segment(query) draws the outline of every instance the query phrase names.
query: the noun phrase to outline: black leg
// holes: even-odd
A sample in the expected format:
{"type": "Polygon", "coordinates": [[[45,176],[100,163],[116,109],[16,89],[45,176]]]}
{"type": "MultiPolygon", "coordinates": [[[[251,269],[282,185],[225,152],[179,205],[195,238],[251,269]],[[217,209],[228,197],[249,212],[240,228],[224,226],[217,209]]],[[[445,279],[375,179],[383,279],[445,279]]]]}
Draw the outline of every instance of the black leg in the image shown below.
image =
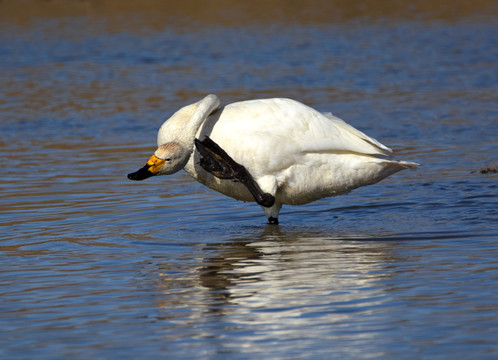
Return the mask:
{"type": "Polygon", "coordinates": [[[251,193],[258,204],[264,207],[269,207],[273,206],[275,199],[273,195],[263,192],[244,166],[239,164],[232,159],[221,147],[208,137],[201,141],[195,138],[195,145],[200,155],[200,166],[205,170],[217,177],[223,179],[232,179],[240,182],[246,186],[251,193]]]}
{"type": "Polygon", "coordinates": [[[277,225],[279,224],[278,218],[270,217],[268,219],[268,224],[272,224],[277,225]]]}
{"type": "Polygon", "coordinates": [[[236,175],[235,171],[227,161],[220,156],[219,152],[217,153],[213,151],[211,146],[208,147],[205,139],[203,143],[197,139],[195,139],[195,145],[200,155],[200,166],[205,170],[212,174],[216,177],[223,179],[234,179],[236,175]]]}

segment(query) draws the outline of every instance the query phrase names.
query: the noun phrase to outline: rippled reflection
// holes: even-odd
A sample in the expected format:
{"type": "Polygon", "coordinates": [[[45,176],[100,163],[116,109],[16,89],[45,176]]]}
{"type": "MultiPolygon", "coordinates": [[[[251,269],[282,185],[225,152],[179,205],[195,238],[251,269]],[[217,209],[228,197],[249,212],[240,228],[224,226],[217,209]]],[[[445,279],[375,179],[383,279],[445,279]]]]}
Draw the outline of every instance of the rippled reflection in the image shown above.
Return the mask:
{"type": "MultiPolygon", "coordinates": [[[[377,244],[369,244],[363,241],[359,244],[334,240],[324,237],[295,233],[289,236],[277,229],[270,228],[261,235],[260,239],[246,243],[230,242],[230,248],[222,250],[218,257],[206,259],[206,265],[200,271],[201,285],[217,292],[225,302],[263,311],[257,318],[254,313],[250,321],[259,322],[280,322],[289,315],[292,322],[293,313],[322,312],[322,321],[334,323],[334,314],[330,314],[331,318],[327,319],[316,298],[327,298],[324,304],[327,309],[334,303],[350,304],[354,307],[361,302],[355,290],[361,289],[367,306],[371,306],[376,302],[372,299],[380,295],[374,284],[377,276],[369,273],[389,260],[389,249],[385,249],[377,244]],[[366,287],[373,287],[371,293],[364,291],[366,287]],[[271,304],[271,314],[266,308],[271,304]]],[[[340,312],[348,310],[344,307],[340,312]]]]}
{"type": "MultiPolygon", "coordinates": [[[[278,352],[292,353],[301,347],[323,341],[338,342],[341,338],[352,340],[365,346],[379,337],[384,325],[376,326],[368,320],[358,321],[358,315],[368,316],[372,314],[382,317],[384,305],[388,298],[385,292],[379,284],[379,280],[390,275],[386,271],[387,265],[394,260],[393,250],[395,242],[370,242],[363,239],[341,239],[331,238],[319,233],[293,231],[287,232],[269,225],[252,239],[236,238],[204,247],[203,252],[210,254],[194,269],[190,269],[188,277],[180,281],[169,265],[162,265],[164,271],[160,273],[164,302],[160,303],[165,320],[174,321],[171,317],[177,317],[178,331],[192,323],[196,323],[195,337],[207,341],[211,338],[213,329],[223,332],[215,336],[219,342],[217,351],[250,348],[252,353],[261,351],[250,345],[259,342],[265,344],[260,350],[268,352],[272,343],[278,343],[278,352]],[[184,288],[180,295],[173,293],[180,288],[184,288]],[[370,335],[364,331],[370,327],[370,335]]],[[[341,347],[336,353],[353,356],[357,350],[341,347]]],[[[184,338],[179,334],[169,334],[169,340],[184,338]]],[[[326,355],[332,347],[316,352],[326,355]]]]}
{"type": "MultiPolygon", "coordinates": [[[[163,320],[176,324],[175,333],[165,328],[167,340],[196,344],[213,352],[225,353],[231,351],[268,354],[297,353],[304,347],[318,356],[384,356],[392,352],[415,349],[417,345],[405,341],[403,333],[397,330],[411,325],[410,336],[418,337],[420,341],[434,341],[444,347],[445,338],[454,336],[461,331],[465,332],[469,342],[493,336],[493,301],[481,299],[478,312],[481,317],[491,316],[479,325],[479,335],[458,328],[477,312],[467,307],[476,301],[470,293],[453,299],[440,293],[440,289],[451,289],[457,283],[474,277],[460,266],[471,260],[473,255],[461,257],[450,251],[446,255],[461,264],[438,263],[437,250],[448,251],[448,246],[432,241],[410,239],[410,235],[372,237],[357,235],[337,237],[319,232],[289,230],[268,226],[250,238],[238,237],[201,247],[198,254],[205,254],[205,258],[196,260],[189,269],[177,269],[173,266],[158,263],[161,295],[158,295],[163,320]],[[452,314],[459,314],[460,320],[448,323],[443,319],[452,314]],[[378,351],[386,343],[399,342],[397,346],[378,351]],[[433,319],[422,320],[424,311],[430,313],[433,319]],[[426,329],[426,321],[430,321],[432,329],[426,329]],[[186,340],[184,331],[194,338],[186,340]],[[454,279],[445,277],[449,272],[454,279]],[[188,330],[195,323],[195,329],[188,330]]],[[[481,242],[476,234],[468,234],[465,239],[481,242]]],[[[438,239],[454,238],[455,234],[439,234],[438,239]]],[[[493,273],[492,268],[484,265],[480,271],[493,273]]]]}

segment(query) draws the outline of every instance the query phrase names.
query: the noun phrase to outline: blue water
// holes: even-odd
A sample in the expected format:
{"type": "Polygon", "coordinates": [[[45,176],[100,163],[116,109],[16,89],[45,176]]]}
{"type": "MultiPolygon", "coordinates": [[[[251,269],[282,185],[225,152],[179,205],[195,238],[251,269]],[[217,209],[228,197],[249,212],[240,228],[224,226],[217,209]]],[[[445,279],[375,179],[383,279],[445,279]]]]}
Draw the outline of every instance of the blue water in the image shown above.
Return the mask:
{"type": "Polygon", "coordinates": [[[498,25],[485,15],[454,20],[375,18],[361,17],[338,22],[212,24],[147,26],[147,19],[134,18],[133,26],[116,29],[104,18],[83,16],[35,18],[24,24],[3,22],[0,28],[0,157],[3,165],[0,180],[0,358],[59,358],[359,358],[398,359],[497,358],[498,306],[498,173],[481,174],[480,169],[496,169],[498,149],[498,25]],[[279,226],[268,226],[259,206],[227,198],[193,181],[185,172],[138,182],[127,181],[126,174],[139,168],[154,150],[157,130],[165,118],[182,106],[198,100],[207,93],[216,93],[224,103],[252,98],[291,97],[323,111],[330,111],[392,148],[398,158],[421,163],[419,170],[401,172],[375,185],[300,207],[283,206],[279,226]]]}

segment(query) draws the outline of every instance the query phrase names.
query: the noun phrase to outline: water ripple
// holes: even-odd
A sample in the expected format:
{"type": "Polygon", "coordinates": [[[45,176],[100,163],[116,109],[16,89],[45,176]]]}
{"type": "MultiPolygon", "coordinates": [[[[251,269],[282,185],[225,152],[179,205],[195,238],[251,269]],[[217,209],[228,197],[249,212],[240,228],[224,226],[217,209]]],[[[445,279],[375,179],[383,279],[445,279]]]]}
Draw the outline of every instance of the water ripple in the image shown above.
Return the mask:
{"type": "MultiPolygon", "coordinates": [[[[0,196],[0,315],[1,321],[0,356],[6,358],[158,358],[166,353],[173,358],[449,358],[496,358],[496,282],[498,278],[497,174],[480,174],[481,167],[496,166],[496,92],[496,22],[467,19],[444,21],[344,18],[338,23],[305,21],[267,26],[217,26],[211,21],[182,27],[176,22],[151,25],[137,13],[131,22],[106,23],[100,16],[37,19],[22,25],[0,24],[0,123],[0,157],[3,162],[0,196]],[[131,183],[125,175],[143,165],[154,149],[156,130],[169,113],[209,92],[216,92],[224,103],[254,97],[288,96],[340,116],[395,149],[396,157],[422,163],[418,171],[405,171],[375,185],[301,207],[283,207],[280,226],[269,226],[257,204],[237,202],[207,189],[183,173],[131,183]]],[[[36,2],[36,8],[52,5],[36,2]]]]}

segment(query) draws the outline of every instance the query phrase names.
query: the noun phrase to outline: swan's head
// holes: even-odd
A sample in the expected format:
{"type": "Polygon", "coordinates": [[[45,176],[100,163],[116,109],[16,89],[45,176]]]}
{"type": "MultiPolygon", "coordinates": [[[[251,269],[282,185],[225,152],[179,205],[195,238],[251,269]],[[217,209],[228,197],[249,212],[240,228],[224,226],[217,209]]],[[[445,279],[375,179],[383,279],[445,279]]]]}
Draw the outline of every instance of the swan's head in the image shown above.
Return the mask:
{"type": "Polygon", "coordinates": [[[142,180],[155,175],[166,175],[175,173],[182,169],[187,163],[192,151],[177,142],[170,142],[160,146],[150,158],[144,167],[133,173],[128,174],[128,178],[131,180],[142,180]]]}
{"type": "Polygon", "coordinates": [[[211,94],[194,104],[183,107],[167,120],[163,124],[158,133],[158,141],[159,147],[144,167],[133,173],[128,174],[128,178],[132,180],[142,180],[154,175],[161,175],[172,174],[182,169],[187,163],[193,151],[195,135],[201,125],[212,112],[219,106],[220,102],[216,95],[211,94]]]}

